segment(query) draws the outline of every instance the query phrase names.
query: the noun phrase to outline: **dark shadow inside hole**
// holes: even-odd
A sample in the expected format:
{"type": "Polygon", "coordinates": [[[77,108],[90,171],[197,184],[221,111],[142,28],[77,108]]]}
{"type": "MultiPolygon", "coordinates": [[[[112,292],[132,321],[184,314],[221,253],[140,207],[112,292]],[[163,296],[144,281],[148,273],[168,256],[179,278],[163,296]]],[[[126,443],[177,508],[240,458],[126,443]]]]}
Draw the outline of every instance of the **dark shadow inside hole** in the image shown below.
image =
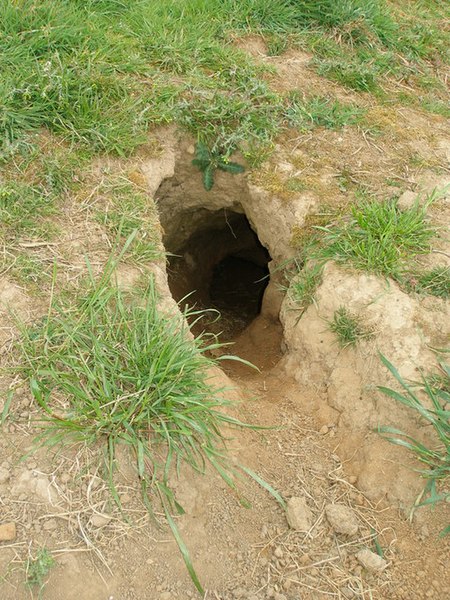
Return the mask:
{"type": "Polygon", "coordinates": [[[267,278],[269,274],[268,266],[262,266],[244,258],[236,256],[228,256],[214,267],[210,285],[210,297],[212,306],[242,316],[250,321],[258,315],[260,311],[263,294],[268,282],[267,278]]]}
{"type": "MultiPolygon", "coordinates": [[[[222,210],[208,214],[196,224],[196,229],[177,247],[172,249],[166,240],[166,249],[174,254],[169,260],[169,284],[173,297],[179,301],[190,294],[185,303],[201,309],[214,309],[220,312],[221,317],[218,321],[215,315],[202,320],[203,328],[216,333],[222,332],[222,340],[231,339],[244,330],[260,312],[263,295],[269,281],[269,273],[268,264],[271,259],[267,250],[263,247],[245,215],[240,213],[227,213],[222,210]]],[[[192,222],[196,219],[191,216],[192,222]]]]}

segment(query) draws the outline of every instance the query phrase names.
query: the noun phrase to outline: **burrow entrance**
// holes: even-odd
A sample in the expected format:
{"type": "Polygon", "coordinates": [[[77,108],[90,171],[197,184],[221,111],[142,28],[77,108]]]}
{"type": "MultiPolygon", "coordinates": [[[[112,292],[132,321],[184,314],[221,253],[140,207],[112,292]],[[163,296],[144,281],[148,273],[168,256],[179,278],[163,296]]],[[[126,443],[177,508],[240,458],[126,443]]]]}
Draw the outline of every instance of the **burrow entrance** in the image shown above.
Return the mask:
{"type": "Polygon", "coordinates": [[[213,332],[222,331],[222,339],[231,339],[244,330],[260,312],[264,293],[269,281],[269,271],[268,264],[271,258],[267,250],[262,245],[244,213],[222,209],[215,211],[197,209],[194,214],[186,215],[192,225],[192,229],[181,244],[175,240],[165,239],[165,246],[169,254],[169,263],[168,270],[169,284],[173,297],[178,301],[186,298],[185,303],[202,309],[215,309],[218,313],[212,312],[203,322],[203,326],[213,332]],[[216,318],[220,312],[220,319],[216,318]]]}

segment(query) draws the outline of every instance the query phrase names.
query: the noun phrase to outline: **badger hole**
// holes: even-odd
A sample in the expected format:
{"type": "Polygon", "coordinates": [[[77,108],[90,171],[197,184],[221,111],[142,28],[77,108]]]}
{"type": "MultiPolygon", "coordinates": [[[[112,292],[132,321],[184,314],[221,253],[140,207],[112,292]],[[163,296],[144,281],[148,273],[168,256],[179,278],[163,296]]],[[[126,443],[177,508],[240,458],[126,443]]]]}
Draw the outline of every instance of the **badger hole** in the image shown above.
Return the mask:
{"type": "Polygon", "coordinates": [[[212,212],[201,208],[196,215],[186,215],[187,221],[196,225],[185,237],[184,241],[176,247],[171,247],[170,240],[165,240],[165,245],[169,255],[169,284],[173,297],[180,302],[199,309],[214,309],[201,322],[201,326],[213,332],[222,332],[222,339],[232,339],[245,329],[260,312],[264,293],[269,281],[269,271],[268,264],[271,258],[267,250],[263,247],[251,226],[245,214],[224,209],[212,212]]]}

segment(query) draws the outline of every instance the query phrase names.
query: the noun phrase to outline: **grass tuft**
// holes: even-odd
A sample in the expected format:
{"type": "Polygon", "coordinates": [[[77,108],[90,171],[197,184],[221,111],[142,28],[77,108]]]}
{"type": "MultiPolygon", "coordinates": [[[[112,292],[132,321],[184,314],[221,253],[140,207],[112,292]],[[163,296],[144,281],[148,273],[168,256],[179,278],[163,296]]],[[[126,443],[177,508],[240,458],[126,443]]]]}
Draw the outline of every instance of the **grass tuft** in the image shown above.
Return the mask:
{"type": "Polygon", "coordinates": [[[19,182],[0,182],[0,231],[4,239],[14,238],[24,235],[39,237],[48,237],[50,234],[50,229],[45,227],[42,222],[42,218],[50,215],[55,212],[54,200],[50,194],[41,186],[34,186],[19,182]]]}
{"type": "MultiPolygon", "coordinates": [[[[101,443],[105,450],[105,479],[109,482],[112,495],[120,506],[114,483],[115,455],[118,445],[128,446],[134,454],[136,471],[141,482],[145,504],[151,508],[154,491],[160,498],[170,526],[175,535],[187,567],[197,588],[202,591],[185,546],[170,514],[180,510],[169,484],[170,473],[187,465],[203,475],[208,464],[213,466],[230,486],[235,488],[234,476],[240,469],[231,465],[227,457],[222,427],[248,427],[244,423],[226,414],[222,409],[230,404],[223,396],[226,390],[214,388],[210,382],[210,371],[217,363],[204,354],[219,347],[215,337],[202,336],[192,339],[188,320],[196,322],[203,315],[188,310],[182,315],[169,315],[160,313],[154,281],[150,277],[146,290],[124,292],[118,287],[114,275],[118,259],[110,258],[100,278],[95,280],[89,263],[89,285],[85,295],[74,302],[53,299],[47,318],[30,329],[23,325],[19,348],[24,360],[13,370],[28,381],[34,398],[44,412],[42,432],[37,439],[40,445],[52,446],[64,443],[69,439],[91,445],[101,443]]],[[[125,255],[134,239],[130,236],[119,258],[125,255]]],[[[235,359],[223,355],[221,359],[235,359]]]]}
{"type": "Polygon", "coordinates": [[[329,328],[336,336],[340,347],[344,349],[350,346],[354,346],[363,339],[367,339],[373,336],[373,331],[372,331],[364,326],[360,317],[352,313],[346,308],[346,307],[342,306],[335,311],[333,318],[329,323],[329,328]]]}
{"type": "MultiPolygon", "coordinates": [[[[448,391],[450,384],[450,365],[441,363],[445,385],[435,386],[430,384],[427,378],[423,376],[420,388],[420,394],[414,391],[413,387],[405,382],[396,369],[382,354],[380,359],[401,386],[402,392],[380,386],[379,390],[389,397],[404,405],[418,414],[424,423],[428,425],[435,437],[434,445],[430,447],[399,430],[392,427],[379,427],[378,431],[392,443],[405,447],[409,451],[425,466],[419,472],[428,480],[415,506],[434,505],[441,502],[450,500],[450,493],[446,487],[450,477],[450,395],[448,391]],[[443,486],[443,492],[439,493],[438,486],[443,486]],[[426,399],[426,405],[421,398],[422,393],[426,399]]],[[[450,533],[450,525],[444,529],[443,534],[450,533]]]]}
{"type": "Polygon", "coordinates": [[[324,127],[328,129],[338,129],[348,125],[355,125],[361,122],[365,110],[353,105],[345,104],[330,98],[317,96],[305,101],[299,97],[298,93],[294,93],[291,97],[286,116],[289,126],[307,130],[317,127],[324,127]]]}
{"type": "Polygon", "coordinates": [[[351,217],[348,221],[333,227],[318,227],[325,235],[323,241],[323,255],[340,263],[350,263],[359,269],[394,278],[400,277],[404,264],[421,254],[430,252],[430,242],[436,232],[426,217],[426,207],[438,195],[434,192],[422,207],[417,203],[411,208],[403,211],[399,208],[396,200],[381,202],[374,200],[364,201],[353,207],[351,217]]]}
{"type": "Polygon", "coordinates": [[[291,296],[296,303],[302,314],[314,300],[315,292],[322,279],[322,265],[318,263],[318,264],[300,266],[300,264],[296,264],[297,272],[298,273],[292,280],[289,288],[291,296]]]}
{"type": "MultiPolygon", "coordinates": [[[[436,234],[436,230],[427,218],[427,207],[445,192],[445,187],[442,192],[435,190],[425,200],[422,206],[417,202],[407,210],[400,210],[396,199],[381,202],[371,199],[362,201],[351,207],[351,216],[339,217],[332,225],[315,225],[306,239],[302,239],[296,264],[296,276],[290,275],[290,289],[292,296],[302,311],[312,302],[316,288],[321,283],[321,275],[324,264],[331,260],[341,264],[349,264],[359,270],[395,279],[401,283],[408,280],[404,277],[411,263],[418,255],[428,253],[431,248],[431,240],[436,234]],[[312,267],[304,267],[305,264],[315,265],[312,267]]],[[[444,297],[448,289],[448,270],[443,271],[439,269],[423,275],[422,292],[428,287],[429,293],[433,292],[444,297]]],[[[418,292],[418,280],[414,277],[409,277],[409,288],[413,280],[418,292]]]]}
{"type": "Polygon", "coordinates": [[[432,295],[438,297],[446,299],[450,298],[450,267],[437,267],[435,268],[416,275],[412,275],[407,281],[407,286],[409,290],[422,294],[432,295]]]}

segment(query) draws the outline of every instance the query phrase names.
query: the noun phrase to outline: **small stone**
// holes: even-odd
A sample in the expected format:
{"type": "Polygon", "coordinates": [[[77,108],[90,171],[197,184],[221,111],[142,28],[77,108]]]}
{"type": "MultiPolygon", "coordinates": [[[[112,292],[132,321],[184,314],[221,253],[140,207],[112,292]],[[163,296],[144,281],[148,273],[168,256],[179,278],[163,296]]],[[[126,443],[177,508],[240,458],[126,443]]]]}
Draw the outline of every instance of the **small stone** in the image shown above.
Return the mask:
{"type": "Polygon", "coordinates": [[[307,505],[305,497],[292,497],[287,501],[286,516],[289,526],[293,529],[299,531],[308,531],[311,526],[313,514],[307,505]]]}
{"type": "Polygon", "coordinates": [[[356,554],[357,559],[364,568],[368,571],[381,571],[385,569],[388,565],[387,561],[377,554],[373,552],[368,549],[363,549],[356,554]]]}
{"type": "Polygon", "coordinates": [[[189,145],[187,149],[188,154],[192,154],[191,155],[195,154],[195,149],[194,145],[189,145]]]}
{"type": "Polygon", "coordinates": [[[7,541],[11,541],[15,539],[16,537],[16,524],[13,522],[8,522],[10,523],[5,523],[0,525],[0,542],[7,541]]]}
{"type": "Polygon", "coordinates": [[[92,526],[98,528],[104,527],[106,525],[111,521],[111,517],[108,515],[99,514],[95,514],[91,517],[90,521],[92,526]]]}
{"type": "Polygon", "coordinates": [[[300,564],[305,565],[309,563],[310,561],[310,557],[308,553],[306,553],[302,555],[299,560],[300,564]]]}
{"type": "Polygon", "coordinates": [[[356,534],[358,530],[358,522],[355,514],[353,510],[344,504],[329,504],[325,507],[325,511],[328,521],[335,532],[351,536],[356,534]]]}
{"type": "Polygon", "coordinates": [[[160,600],[172,600],[173,596],[172,596],[171,592],[167,591],[165,592],[163,592],[160,596],[160,600]]]}
{"type": "Polygon", "coordinates": [[[355,597],[355,593],[354,592],[351,588],[347,587],[344,587],[340,589],[341,593],[344,597],[345,598],[349,599],[349,600],[354,598],[355,597]]]}
{"type": "Polygon", "coordinates": [[[279,545],[275,550],[274,553],[275,557],[280,558],[282,558],[284,554],[282,549],[279,545]]]}
{"type": "Polygon", "coordinates": [[[280,593],[276,593],[274,597],[274,600],[287,600],[286,596],[284,594],[280,593]]]}
{"type": "Polygon", "coordinates": [[[57,523],[55,519],[50,519],[46,521],[45,521],[43,525],[43,529],[47,531],[54,531],[57,527],[57,523]]]}
{"type": "Polygon", "coordinates": [[[319,433],[322,435],[326,435],[329,431],[329,429],[327,425],[324,425],[320,428],[319,433]]]}
{"type": "Polygon", "coordinates": [[[357,477],[353,475],[352,475],[348,477],[348,480],[350,484],[354,485],[356,483],[357,479],[357,477]]]}
{"type": "Polygon", "coordinates": [[[0,484],[7,483],[10,478],[10,473],[7,469],[1,468],[0,469],[0,484]]]}

